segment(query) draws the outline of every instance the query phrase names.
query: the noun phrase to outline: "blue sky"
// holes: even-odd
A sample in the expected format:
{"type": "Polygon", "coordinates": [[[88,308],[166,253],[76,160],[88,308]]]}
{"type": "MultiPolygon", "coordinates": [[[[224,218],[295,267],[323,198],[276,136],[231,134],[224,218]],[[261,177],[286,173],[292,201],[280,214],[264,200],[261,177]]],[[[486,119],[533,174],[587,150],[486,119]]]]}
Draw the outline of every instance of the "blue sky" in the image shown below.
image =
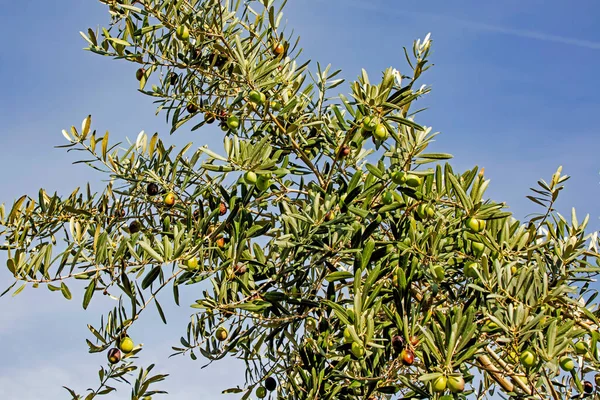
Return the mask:
{"type": "MultiPolygon", "coordinates": [[[[540,178],[548,180],[560,164],[570,177],[556,207],[566,217],[574,206],[580,219],[590,213],[589,232],[600,229],[598,146],[600,142],[600,98],[597,73],[600,69],[600,30],[596,24],[600,4],[594,0],[566,2],[541,0],[489,2],[404,1],[306,0],[290,2],[286,12],[288,23],[302,37],[303,57],[344,69],[343,77],[353,80],[363,67],[375,78],[389,65],[406,72],[402,48],[432,32],[434,66],[422,79],[434,89],[420,105],[430,107],[417,121],[441,132],[431,150],[453,153],[455,172],[482,165],[491,181],[487,195],[497,201],[506,201],[518,219],[540,209],[524,197],[540,178]]],[[[85,45],[78,32],[108,22],[105,6],[95,1],[64,0],[59,3],[35,0],[24,2],[1,1],[0,28],[0,74],[3,88],[0,98],[0,148],[4,150],[0,163],[5,176],[0,201],[9,204],[22,193],[36,194],[40,187],[66,194],[91,179],[98,189],[100,176],[84,166],[71,166],[76,156],[52,147],[65,143],[60,130],[80,123],[87,114],[93,114],[93,128],[119,139],[135,138],[140,131],[158,132],[174,143],[209,144],[215,151],[222,149],[219,130],[181,131],[170,139],[163,115],[156,117],[152,100],[136,92],[135,65],[104,58],[81,50],[85,45]]],[[[20,296],[0,298],[0,399],[65,399],[63,384],[81,390],[96,384],[96,370],[105,355],[88,355],[83,336],[87,337],[86,323],[97,324],[99,313],[114,305],[106,299],[96,300],[87,312],[80,311],[81,292],[70,303],[54,292],[27,289],[20,296]]],[[[144,344],[143,361],[157,362],[159,371],[173,374],[162,386],[178,399],[213,398],[223,389],[243,382],[243,375],[233,376],[236,364],[227,360],[200,371],[201,364],[182,357],[165,359],[186,327],[188,308],[172,309],[169,326],[162,326],[156,314],[149,313],[137,328],[137,336],[144,344]]],[[[7,272],[0,270],[0,290],[12,282],[7,272]]],[[[124,387],[111,399],[129,398],[128,390],[124,387]]]]}

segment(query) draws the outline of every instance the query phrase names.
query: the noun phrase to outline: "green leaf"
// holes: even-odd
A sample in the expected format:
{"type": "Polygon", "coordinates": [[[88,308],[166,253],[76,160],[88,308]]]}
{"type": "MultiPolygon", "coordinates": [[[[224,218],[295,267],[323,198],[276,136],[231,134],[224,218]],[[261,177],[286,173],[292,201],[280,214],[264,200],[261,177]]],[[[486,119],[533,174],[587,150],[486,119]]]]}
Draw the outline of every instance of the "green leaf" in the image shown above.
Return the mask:
{"type": "Polygon", "coordinates": [[[145,27],[141,29],[139,29],[134,32],[134,36],[142,36],[146,34],[162,28],[164,26],[161,24],[157,24],[159,25],[154,25],[145,27]]]}
{"type": "Polygon", "coordinates": [[[91,115],[89,115],[83,120],[82,125],[81,140],[84,140],[87,136],[89,134],[91,122],[91,115]]]}
{"type": "Polygon", "coordinates": [[[161,266],[154,266],[148,273],[144,278],[141,285],[142,289],[146,289],[157,279],[160,274],[161,270],[161,266]]]}
{"type": "Polygon", "coordinates": [[[226,162],[227,160],[227,158],[219,155],[206,147],[207,146],[204,146],[197,149],[208,155],[212,158],[222,161],[226,162]]]}
{"type": "Polygon", "coordinates": [[[83,309],[87,309],[88,306],[94,293],[96,286],[96,280],[94,279],[92,280],[91,280],[85,291],[83,301],[83,309]]]}
{"type": "Polygon", "coordinates": [[[420,125],[408,119],[395,115],[389,115],[385,117],[402,125],[408,126],[413,128],[419,131],[425,131],[425,129],[420,125]]]}
{"type": "Polygon", "coordinates": [[[366,164],[365,166],[367,170],[373,174],[375,176],[380,179],[383,179],[383,172],[373,165],[371,164],[366,164]]]}
{"type": "Polygon", "coordinates": [[[364,218],[365,218],[369,215],[369,211],[352,206],[348,206],[348,210],[352,213],[360,216],[364,218]]]}
{"type": "Polygon", "coordinates": [[[132,45],[130,43],[124,40],[112,37],[107,38],[107,39],[115,44],[125,46],[127,47],[132,45]]]}
{"type": "Polygon", "coordinates": [[[265,301],[260,300],[256,300],[251,302],[237,305],[234,307],[236,308],[253,312],[259,312],[263,311],[269,307],[270,307],[272,303],[265,301]]]}
{"type": "Polygon", "coordinates": [[[15,202],[9,214],[8,219],[9,223],[13,223],[15,220],[25,199],[27,198],[27,195],[23,195],[15,202]]]}
{"type": "Polygon", "coordinates": [[[156,298],[154,302],[155,304],[160,317],[164,324],[167,324],[167,321],[163,310],[158,301],[156,298]]]}
{"type": "Polygon", "coordinates": [[[345,279],[349,279],[354,277],[354,274],[351,273],[347,271],[337,271],[327,275],[325,278],[328,282],[332,282],[345,279]]]}
{"type": "Polygon", "coordinates": [[[15,297],[16,296],[23,291],[26,285],[26,283],[23,284],[17,289],[15,291],[12,295],[12,297],[15,297]]]}
{"type": "Polygon", "coordinates": [[[369,263],[374,249],[375,243],[374,239],[370,238],[366,243],[364,246],[362,254],[361,263],[361,268],[365,268],[369,263]]]}
{"type": "Polygon", "coordinates": [[[237,388],[230,388],[222,391],[222,394],[235,393],[239,393],[243,392],[243,389],[237,388]]]}
{"type": "Polygon", "coordinates": [[[164,261],[161,255],[158,254],[147,242],[141,241],[138,243],[149,255],[160,263],[163,263],[164,261]]]}
{"type": "Polygon", "coordinates": [[[445,160],[453,158],[454,157],[450,154],[446,153],[422,153],[417,156],[420,158],[432,159],[437,160],[445,160]]]}
{"type": "Polygon", "coordinates": [[[455,176],[450,173],[449,178],[455,193],[465,210],[469,212],[473,209],[473,205],[471,199],[466,194],[466,193],[455,176]]]}
{"type": "Polygon", "coordinates": [[[67,300],[71,300],[72,299],[72,295],[66,284],[63,282],[61,282],[61,291],[63,295],[67,300]]]}

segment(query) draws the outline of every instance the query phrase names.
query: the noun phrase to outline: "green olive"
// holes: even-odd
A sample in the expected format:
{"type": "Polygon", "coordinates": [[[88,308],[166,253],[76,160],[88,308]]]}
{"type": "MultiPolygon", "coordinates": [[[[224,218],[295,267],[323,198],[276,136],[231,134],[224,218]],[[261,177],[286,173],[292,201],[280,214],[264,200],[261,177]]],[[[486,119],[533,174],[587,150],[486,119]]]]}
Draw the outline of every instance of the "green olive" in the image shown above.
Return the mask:
{"type": "Polygon", "coordinates": [[[408,174],[406,177],[406,185],[413,188],[416,188],[422,185],[423,180],[420,176],[412,174],[408,174]]]}
{"type": "Polygon", "coordinates": [[[227,118],[227,126],[232,130],[236,130],[239,126],[240,125],[240,121],[238,117],[236,116],[231,116],[227,118]]]}
{"type": "Polygon", "coordinates": [[[189,29],[184,25],[180,25],[176,30],[176,37],[180,40],[185,41],[189,40],[189,29]]]}
{"type": "Polygon", "coordinates": [[[245,179],[246,183],[253,185],[257,183],[257,180],[258,178],[256,173],[252,171],[247,171],[244,176],[244,181],[245,179]]]}
{"type": "Polygon", "coordinates": [[[445,391],[447,386],[447,378],[444,376],[440,376],[434,380],[433,385],[433,391],[437,393],[441,393],[445,391]]]}
{"type": "Polygon", "coordinates": [[[388,132],[386,126],[383,124],[377,124],[373,132],[374,137],[381,141],[385,140],[388,136],[388,132]]]}
{"type": "Polygon", "coordinates": [[[486,225],[486,224],[485,220],[482,220],[471,217],[466,220],[466,224],[469,229],[476,233],[480,233],[481,232],[485,229],[486,225]]]}
{"type": "Polygon", "coordinates": [[[351,349],[351,350],[355,357],[360,358],[362,358],[363,357],[365,353],[365,349],[364,348],[360,343],[356,342],[352,342],[351,349]]]}
{"type": "Polygon", "coordinates": [[[521,354],[520,359],[521,362],[524,367],[529,368],[533,367],[536,363],[537,359],[535,354],[531,351],[527,350],[521,354]]]}

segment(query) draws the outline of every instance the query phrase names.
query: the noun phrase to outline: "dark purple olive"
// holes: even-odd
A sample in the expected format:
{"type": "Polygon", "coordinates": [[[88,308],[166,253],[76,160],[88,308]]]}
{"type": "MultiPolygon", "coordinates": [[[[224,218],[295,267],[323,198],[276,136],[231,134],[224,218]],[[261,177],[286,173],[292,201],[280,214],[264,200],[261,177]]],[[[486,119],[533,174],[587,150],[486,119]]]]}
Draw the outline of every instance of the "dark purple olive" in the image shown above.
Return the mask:
{"type": "Polygon", "coordinates": [[[265,381],[265,388],[269,391],[273,391],[276,389],[277,385],[277,384],[276,380],[272,377],[268,377],[265,381]]]}
{"type": "Polygon", "coordinates": [[[151,196],[154,196],[158,194],[159,192],[159,186],[155,183],[149,183],[147,187],[147,194],[151,196]]]}
{"type": "Polygon", "coordinates": [[[115,364],[119,362],[121,360],[122,356],[122,355],[121,351],[117,348],[111,348],[108,353],[107,356],[108,359],[111,364],[115,364]]]}

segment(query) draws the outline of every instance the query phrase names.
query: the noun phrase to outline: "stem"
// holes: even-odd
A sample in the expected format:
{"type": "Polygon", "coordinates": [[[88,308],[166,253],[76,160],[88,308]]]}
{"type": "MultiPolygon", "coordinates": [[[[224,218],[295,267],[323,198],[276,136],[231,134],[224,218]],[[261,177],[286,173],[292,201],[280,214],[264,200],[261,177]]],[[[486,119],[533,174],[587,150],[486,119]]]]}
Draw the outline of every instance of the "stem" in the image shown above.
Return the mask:
{"type": "MultiPolygon", "coordinates": [[[[297,142],[293,138],[290,134],[289,138],[294,149],[296,153],[315,175],[317,178],[321,187],[325,188],[325,182],[322,176],[316,167],[308,158],[301,149],[297,142]]],[[[279,122],[275,116],[269,111],[268,114],[278,127],[282,133],[286,133],[285,129],[279,122]]]]}

